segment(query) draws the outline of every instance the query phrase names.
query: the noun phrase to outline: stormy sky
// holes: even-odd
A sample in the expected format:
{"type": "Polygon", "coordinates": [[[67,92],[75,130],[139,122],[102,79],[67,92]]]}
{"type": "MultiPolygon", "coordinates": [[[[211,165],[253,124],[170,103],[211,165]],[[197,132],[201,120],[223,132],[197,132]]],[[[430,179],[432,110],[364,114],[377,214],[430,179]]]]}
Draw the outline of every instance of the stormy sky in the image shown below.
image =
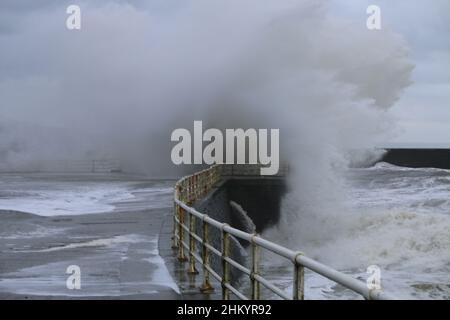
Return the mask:
{"type": "MultiPolygon", "coordinates": [[[[217,89],[226,80],[227,71],[214,73],[222,60],[232,61],[235,53],[229,47],[236,45],[236,35],[247,34],[245,15],[237,17],[225,32],[228,36],[221,39],[189,21],[177,16],[177,12],[186,6],[187,0],[104,0],[100,1],[30,0],[1,0],[0,5],[0,125],[14,124],[50,128],[64,128],[72,140],[80,139],[76,145],[93,143],[86,136],[70,133],[71,128],[76,131],[92,132],[95,137],[107,135],[109,144],[127,145],[144,130],[149,134],[161,136],[163,142],[171,133],[146,124],[153,115],[148,113],[149,106],[155,106],[159,124],[173,122],[174,115],[164,111],[164,104],[185,105],[177,109],[178,118],[188,117],[195,118],[196,105],[205,103],[215,92],[201,95],[202,102],[195,94],[184,94],[199,92],[213,81],[217,89]],[[82,10],[82,31],[70,31],[65,28],[66,8],[70,4],[79,4],[82,10]],[[199,27],[204,46],[184,50],[190,59],[188,64],[180,59],[179,48],[189,46],[180,29],[193,33],[199,27]],[[214,48],[216,57],[207,61],[201,59],[203,52],[214,48]],[[163,57],[168,64],[164,66],[145,62],[150,59],[159,60],[163,57]],[[125,136],[117,133],[126,129],[130,141],[122,141],[125,136]],[[192,97],[191,101],[177,101],[181,97],[192,97]],[[177,86],[178,94],[168,92],[177,86]]],[[[365,28],[366,8],[370,3],[381,6],[382,27],[401,34],[410,50],[410,58],[415,66],[412,76],[413,84],[407,88],[390,111],[398,120],[397,133],[388,142],[429,143],[450,143],[450,72],[450,2],[444,0],[356,1],[335,0],[327,2],[328,14],[351,20],[355,28],[365,28]]],[[[203,21],[218,19],[231,14],[221,1],[217,6],[216,17],[209,10],[208,17],[202,17],[201,8],[195,5],[189,9],[203,21]]],[[[255,21],[265,16],[264,10],[270,10],[270,5],[245,10],[255,21]]],[[[375,51],[382,52],[382,43],[378,42],[375,51]]],[[[242,7],[255,1],[240,1],[242,7]]],[[[286,7],[295,1],[286,0],[286,7]]],[[[66,144],[54,148],[69,148],[66,144]]]]}
{"type": "Polygon", "coordinates": [[[418,0],[409,1],[405,0],[396,1],[382,0],[376,1],[372,0],[352,1],[336,0],[334,4],[335,9],[343,15],[362,22],[361,12],[370,4],[376,4],[380,6],[382,14],[383,26],[394,30],[404,36],[410,49],[410,53],[415,65],[415,69],[412,75],[413,83],[405,92],[403,96],[391,110],[399,120],[400,133],[398,137],[392,141],[411,143],[441,143],[450,145],[450,18],[448,14],[450,10],[450,2],[443,0],[422,1],[418,0]]]}

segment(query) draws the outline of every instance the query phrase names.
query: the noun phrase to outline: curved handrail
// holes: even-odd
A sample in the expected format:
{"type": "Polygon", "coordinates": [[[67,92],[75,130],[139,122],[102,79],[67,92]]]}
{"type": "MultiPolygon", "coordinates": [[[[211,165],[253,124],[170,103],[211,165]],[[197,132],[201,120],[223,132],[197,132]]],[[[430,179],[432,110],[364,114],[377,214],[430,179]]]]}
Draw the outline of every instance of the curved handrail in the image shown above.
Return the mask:
{"type": "Polygon", "coordinates": [[[228,299],[230,292],[242,299],[248,299],[245,295],[231,285],[229,279],[229,266],[232,266],[249,276],[252,286],[252,299],[260,299],[259,285],[261,284],[279,296],[285,299],[304,299],[304,267],[335,282],[370,300],[390,300],[396,298],[380,290],[371,289],[364,283],[350,276],[312,259],[306,256],[302,252],[294,251],[256,235],[239,230],[199,212],[192,207],[193,203],[208,193],[221,179],[221,165],[215,165],[207,169],[181,179],[176,183],[174,199],[175,208],[173,237],[174,247],[178,248],[178,257],[180,261],[189,260],[189,273],[197,273],[195,266],[195,261],[201,262],[203,269],[203,283],[201,290],[205,292],[210,291],[212,287],[209,281],[209,274],[221,282],[223,299],[228,299]],[[259,248],[263,248],[291,261],[294,266],[293,293],[291,297],[259,274],[259,248]],[[250,243],[252,250],[252,266],[250,270],[229,257],[229,239],[230,235],[250,243]],[[209,242],[209,225],[221,231],[222,235],[222,250],[215,249],[209,242]],[[221,257],[222,265],[222,276],[213,270],[210,265],[209,258],[210,252],[221,257]],[[195,231],[196,219],[202,222],[202,237],[198,236],[195,231]],[[202,245],[202,258],[196,254],[196,241],[202,245]],[[189,243],[184,243],[184,235],[185,231],[189,237],[189,243]],[[188,213],[189,225],[185,224],[185,213],[188,213]],[[188,250],[189,259],[185,256],[184,249],[188,250]]]}

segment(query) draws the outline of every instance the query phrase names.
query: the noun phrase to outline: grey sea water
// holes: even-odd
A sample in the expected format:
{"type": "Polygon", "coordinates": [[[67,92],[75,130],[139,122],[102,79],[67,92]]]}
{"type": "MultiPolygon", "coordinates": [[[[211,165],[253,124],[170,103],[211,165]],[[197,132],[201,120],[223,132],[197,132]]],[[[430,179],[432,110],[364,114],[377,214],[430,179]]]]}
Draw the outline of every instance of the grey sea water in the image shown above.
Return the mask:
{"type": "MultiPolygon", "coordinates": [[[[324,215],[311,217],[299,212],[295,212],[295,195],[286,195],[284,202],[282,215],[290,215],[289,226],[283,225],[283,219],[272,229],[267,231],[266,235],[275,241],[286,241],[288,231],[291,235],[288,243],[313,258],[364,281],[368,278],[367,268],[373,264],[381,269],[381,283],[384,290],[400,298],[413,299],[450,299],[450,170],[427,168],[411,168],[399,167],[384,163],[378,163],[375,167],[349,170],[343,174],[342,202],[340,206],[333,207],[324,215]],[[308,236],[302,236],[300,229],[308,231],[308,236]]],[[[311,272],[306,272],[306,299],[355,299],[360,297],[322,277],[311,272]]],[[[263,268],[267,274],[275,275],[271,279],[288,291],[292,291],[292,266],[270,256],[263,268]]]]}
{"type": "MultiPolygon", "coordinates": [[[[172,181],[150,181],[134,177],[94,175],[82,176],[71,176],[40,174],[3,174],[0,178],[0,293],[62,295],[67,293],[63,281],[66,277],[62,269],[66,264],[80,261],[89,266],[88,295],[95,296],[125,295],[131,292],[153,293],[162,291],[161,287],[177,288],[157,252],[157,240],[162,218],[172,213],[172,181]],[[154,274],[146,272],[148,263],[156,265],[154,274]]],[[[344,187],[343,210],[333,215],[320,217],[319,225],[337,225],[335,229],[317,231],[317,237],[298,236],[295,249],[303,250],[307,255],[364,281],[368,276],[366,270],[369,265],[379,265],[383,289],[400,298],[450,299],[450,170],[427,168],[420,169],[403,168],[381,163],[371,168],[351,169],[344,173],[344,187]],[[329,231],[326,237],[319,236],[329,231]]],[[[352,299],[360,297],[312,272],[306,272],[306,299],[352,299]]],[[[262,273],[286,291],[292,290],[292,266],[269,257],[263,260],[262,273]]],[[[283,245],[282,226],[271,231],[272,239],[283,245]]],[[[282,214],[286,214],[293,200],[288,193],[283,202],[282,214]]],[[[299,223],[308,223],[298,216],[299,223]]],[[[272,297],[267,291],[265,296],[272,297]]]]}

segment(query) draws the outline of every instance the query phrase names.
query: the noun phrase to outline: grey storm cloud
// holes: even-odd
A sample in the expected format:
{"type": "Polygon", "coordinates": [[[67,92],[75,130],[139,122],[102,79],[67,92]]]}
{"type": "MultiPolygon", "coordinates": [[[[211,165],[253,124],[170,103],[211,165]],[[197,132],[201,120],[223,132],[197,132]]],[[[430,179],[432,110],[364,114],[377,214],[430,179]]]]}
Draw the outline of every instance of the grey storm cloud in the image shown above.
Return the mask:
{"type": "MultiPolygon", "coordinates": [[[[0,4],[0,121],[5,146],[15,145],[9,159],[17,159],[21,149],[31,150],[44,160],[49,154],[73,155],[92,152],[134,154],[137,146],[146,153],[143,159],[150,163],[162,149],[164,155],[170,147],[168,138],[172,129],[189,125],[193,120],[205,117],[226,126],[226,121],[241,126],[256,125],[248,119],[263,115],[264,121],[281,121],[287,115],[273,116],[262,107],[271,101],[275,105],[292,96],[300,101],[312,99],[311,105],[319,104],[314,94],[322,93],[321,104],[328,105],[326,90],[318,90],[302,79],[296,79],[297,84],[291,83],[301,73],[303,78],[310,73],[337,95],[348,91],[361,104],[378,104],[388,108],[397,101],[403,88],[408,87],[412,65],[402,60],[407,46],[385,32],[377,35],[364,30],[366,15],[364,5],[350,5],[348,1],[323,1],[299,0],[258,2],[254,0],[237,1],[117,0],[89,1],[22,1],[2,0],[0,4]],[[66,7],[70,4],[79,4],[82,9],[82,31],[72,32],[65,29],[66,7]],[[361,29],[344,26],[328,17],[341,15],[331,4],[338,8],[343,7],[357,8],[357,14],[349,15],[354,26],[361,22],[361,29]],[[40,144],[38,135],[32,139],[13,134],[10,127],[21,128],[14,132],[44,132],[40,144]],[[257,103],[262,105],[261,110],[241,107],[257,103]],[[370,74],[374,69],[383,72],[376,77],[370,74]],[[285,73],[288,68],[293,69],[290,77],[285,73]],[[320,37],[330,38],[329,43],[322,41],[320,37]],[[284,49],[284,41],[293,43],[284,49]],[[295,47],[294,42],[299,41],[300,48],[295,47]],[[337,32],[329,31],[336,25],[337,32]],[[389,63],[391,57],[398,59],[389,63]]],[[[390,21],[395,17],[392,29],[402,34],[409,46],[416,68],[413,74],[414,83],[406,92],[415,92],[414,87],[426,79],[440,83],[446,79],[441,67],[448,56],[445,27],[448,20],[433,19],[430,15],[436,11],[441,12],[447,5],[439,0],[429,13],[422,11],[423,26],[407,27],[421,13],[411,5],[411,12],[405,12],[405,6],[393,7],[387,14],[390,21]],[[433,50],[435,59],[420,58],[429,56],[429,47],[433,50]]],[[[357,116],[349,115],[339,117],[341,130],[334,135],[337,140],[351,135],[349,130],[342,128],[369,116],[370,110],[357,116]]],[[[363,130],[380,130],[384,125],[370,122],[363,130]]],[[[336,103],[346,109],[352,103],[336,103]]],[[[314,110],[304,118],[318,116],[314,110]]],[[[322,124],[334,120],[325,116],[322,124]]],[[[382,2],[384,8],[390,7],[387,2],[382,2]]],[[[319,137],[326,134],[314,132],[319,137]]]]}

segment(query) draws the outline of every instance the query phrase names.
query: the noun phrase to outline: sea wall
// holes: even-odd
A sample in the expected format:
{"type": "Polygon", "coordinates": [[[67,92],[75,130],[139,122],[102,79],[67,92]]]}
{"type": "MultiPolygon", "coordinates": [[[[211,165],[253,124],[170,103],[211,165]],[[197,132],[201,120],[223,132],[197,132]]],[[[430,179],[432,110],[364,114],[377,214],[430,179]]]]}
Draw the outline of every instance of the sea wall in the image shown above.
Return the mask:
{"type": "Polygon", "coordinates": [[[432,167],[437,168],[450,169],[450,149],[412,148],[394,148],[390,149],[386,149],[387,151],[381,160],[382,161],[399,166],[412,167],[416,168],[419,167],[432,167]]]}
{"type": "MultiPolygon", "coordinates": [[[[250,233],[254,231],[252,226],[248,223],[248,218],[252,219],[258,233],[277,222],[280,216],[280,207],[283,195],[287,192],[287,188],[285,179],[277,177],[273,178],[262,177],[242,178],[226,178],[205,197],[194,205],[198,211],[231,226],[250,233]],[[241,209],[237,210],[235,205],[231,206],[230,201],[239,205],[241,209]]],[[[247,251],[248,243],[231,237],[230,248],[230,254],[233,259],[242,264],[248,266],[247,251]]],[[[214,228],[210,227],[209,241],[220,250],[221,246],[221,231],[214,228]]],[[[211,266],[221,274],[221,265],[220,257],[211,254],[211,266]]],[[[236,282],[242,274],[233,268],[231,268],[231,278],[232,282],[236,282]]],[[[198,233],[201,231],[201,224],[199,221],[196,229],[198,233]]]]}

